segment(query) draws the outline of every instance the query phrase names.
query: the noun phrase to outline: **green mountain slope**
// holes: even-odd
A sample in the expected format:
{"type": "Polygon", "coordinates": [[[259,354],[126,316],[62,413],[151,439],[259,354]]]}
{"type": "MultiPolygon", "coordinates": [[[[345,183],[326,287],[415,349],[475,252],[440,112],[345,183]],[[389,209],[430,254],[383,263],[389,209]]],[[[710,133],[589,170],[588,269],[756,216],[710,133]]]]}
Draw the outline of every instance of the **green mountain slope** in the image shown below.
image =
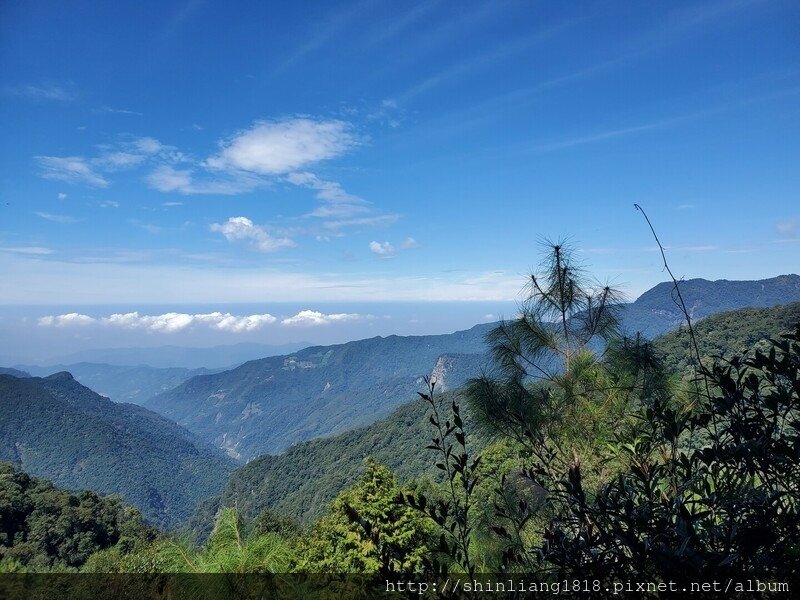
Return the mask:
{"type": "Polygon", "coordinates": [[[31,569],[80,567],[92,553],[113,546],[124,539],[129,545],[136,540],[150,538],[155,533],[143,525],[140,511],[125,504],[117,497],[102,497],[91,491],[71,492],[57,488],[52,482],[30,476],[10,463],[0,461],[0,563],[17,563],[31,569]]]}
{"type": "MultiPolygon", "coordinates": [[[[424,402],[417,400],[402,405],[387,417],[368,426],[333,437],[301,443],[276,456],[261,456],[235,471],[227,482],[221,498],[222,505],[239,507],[249,518],[268,508],[284,513],[305,522],[313,521],[336,495],[357,479],[363,468],[363,460],[369,456],[388,466],[403,480],[437,476],[431,454],[423,449],[431,439],[431,429],[427,416],[430,407],[424,402]]],[[[778,335],[800,320],[800,303],[763,309],[742,309],[709,317],[697,325],[701,351],[705,356],[726,355],[743,352],[755,342],[778,335]]],[[[689,364],[688,336],[681,330],[657,338],[654,342],[671,370],[686,370],[689,364]]],[[[462,397],[462,390],[457,390],[442,395],[443,401],[462,397]]],[[[477,434],[470,438],[477,448],[487,441],[477,434]]],[[[462,400],[460,404],[468,417],[468,404],[462,400]]]]}
{"type": "MultiPolygon", "coordinates": [[[[693,319],[698,320],[716,313],[748,307],[757,308],[768,307],[800,301],[800,276],[792,274],[756,281],[741,281],[693,279],[680,282],[681,294],[693,319]]],[[[651,338],[671,330],[681,325],[684,321],[683,315],[673,299],[673,283],[661,283],[644,293],[634,302],[626,306],[623,312],[624,328],[628,333],[638,331],[651,338]]]]}
{"type": "Polygon", "coordinates": [[[149,521],[165,527],[175,527],[190,515],[200,500],[218,493],[233,464],[215,449],[209,447],[185,430],[161,416],[135,405],[114,403],[76,382],[69,373],[59,373],[46,378],[17,378],[6,375],[0,377],[0,459],[14,462],[33,475],[49,479],[58,485],[71,489],[90,489],[102,494],[119,494],[128,502],[138,507],[149,521]]]}
{"type": "MultiPolygon", "coordinates": [[[[751,308],[715,314],[697,323],[694,328],[701,356],[712,359],[716,357],[740,354],[750,348],[767,347],[766,340],[790,329],[794,323],[800,322],[800,302],[769,308],[751,308]]],[[[687,328],[683,327],[657,338],[654,342],[655,346],[664,355],[667,368],[676,371],[684,371],[691,366],[690,336],[687,328]]]]}
{"type": "Polygon", "coordinates": [[[194,376],[210,374],[222,370],[174,368],[156,368],[145,365],[135,366],[123,366],[100,363],[89,363],[85,362],[68,365],[36,366],[21,365],[21,367],[36,376],[46,376],[54,373],[68,371],[81,384],[116,402],[125,402],[139,404],[153,396],[173,388],[194,376]]]}
{"type": "MultiPolygon", "coordinates": [[[[484,337],[491,325],[479,325],[469,330],[447,335],[374,338],[333,346],[308,348],[291,355],[252,361],[230,371],[192,378],[174,389],[145,401],[142,405],[168,417],[237,458],[249,459],[264,453],[280,452],[296,442],[334,434],[373,422],[415,395],[422,376],[430,374],[441,356],[446,354],[479,355],[485,351],[484,337]]],[[[457,369],[458,362],[480,363],[478,357],[452,356],[445,370],[452,375],[444,375],[450,388],[461,386],[473,369],[457,369]]]]}
{"type": "MultiPolygon", "coordinates": [[[[243,515],[249,518],[268,508],[308,523],[319,516],[338,493],[356,481],[363,469],[365,458],[370,457],[387,466],[403,481],[426,475],[434,479],[441,474],[435,467],[432,453],[424,449],[434,433],[428,419],[431,407],[420,399],[404,404],[385,418],[366,427],[350,431],[334,437],[317,439],[292,446],[283,454],[261,456],[235,471],[227,482],[221,498],[222,506],[237,506],[243,515]]],[[[440,400],[447,408],[453,399],[458,399],[463,409],[468,427],[469,419],[467,408],[459,390],[441,395],[440,400]]],[[[481,447],[486,441],[481,436],[469,438],[474,447],[481,447]]]]}

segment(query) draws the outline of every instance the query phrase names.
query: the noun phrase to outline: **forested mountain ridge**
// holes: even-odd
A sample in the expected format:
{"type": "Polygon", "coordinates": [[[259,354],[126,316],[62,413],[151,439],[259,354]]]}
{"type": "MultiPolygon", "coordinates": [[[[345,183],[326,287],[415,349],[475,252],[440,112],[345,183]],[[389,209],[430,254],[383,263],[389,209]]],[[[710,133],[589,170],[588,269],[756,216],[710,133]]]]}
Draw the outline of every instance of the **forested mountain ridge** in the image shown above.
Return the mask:
{"type": "Polygon", "coordinates": [[[32,375],[42,377],[59,372],[69,372],[79,383],[116,402],[127,402],[140,405],[146,399],[175,387],[194,376],[209,374],[221,371],[223,369],[189,369],[177,367],[155,368],[147,365],[129,366],[85,362],[76,364],[62,365],[37,366],[19,365],[32,375]]]}
{"type": "MultiPolygon", "coordinates": [[[[756,308],[763,308],[800,301],[800,275],[791,274],[760,280],[751,281],[690,279],[680,282],[680,291],[689,312],[695,322],[713,314],[747,307],[756,308]]],[[[624,330],[628,333],[640,332],[647,337],[654,337],[680,326],[685,320],[680,308],[674,300],[674,284],[670,282],[663,282],[648,290],[633,302],[625,306],[622,316],[624,330]]]]}
{"type": "MultiPolygon", "coordinates": [[[[249,459],[264,453],[280,452],[295,443],[318,437],[331,435],[373,422],[413,396],[419,387],[420,378],[431,373],[440,357],[447,354],[482,355],[486,349],[484,336],[493,325],[487,324],[449,335],[378,337],[331,346],[307,348],[291,355],[252,361],[230,371],[192,378],[174,389],[145,401],[143,405],[172,419],[237,458],[249,459]]],[[[447,380],[450,388],[462,385],[471,374],[450,364],[447,380]]],[[[480,362],[480,357],[470,356],[470,363],[480,362]]]]}
{"type": "Polygon", "coordinates": [[[0,462],[0,565],[19,564],[29,569],[72,568],[81,566],[92,553],[111,547],[123,540],[132,546],[137,540],[146,540],[155,536],[155,531],[145,526],[138,510],[123,503],[119,497],[103,497],[91,491],[70,492],[57,487],[50,481],[30,476],[11,463],[0,462]]]}
{"type": "MultiPolygon", "coordinates": [[[[694,328],[700,354],[704,361],[712,361],[718,357],[729,357],[736,354],[741,354],[750,349],[767,349],[768,340],[789,329],[800,320],[800,301],[790,304],[764,308],[747,308],[715,314],[695,324],[694,328]]],[[[691,351],[689,332],[685,326],[654,339],[654,345],[663,356],[668,369],[681,372],[691,367],[693,358],[691,351]]]]}
{"type": "MultiPolygon", "coordinates": [[[[229,371],[190,379],[173,389],[144,401],[142,405],[169,417],[236,458],[248,460],[261,454],[279,452],[296,443],[322,436],[329,436],[370,423],[389,414],[393,408],[413,397],[420,377],[446,367],[445,388],[455,389],[471,377],[478,375],[486,360],[485,334],[494,324],[482,324],[467,330],[444,335],[379,337],[330,346],[316,346],[288,355],[251,361],[229,371]]],[[[758,281],[711,281],[696,279],[681,282],[682,293],[696,321],[720,310],[750,306],[767,306],[800,300],[800,275],[787,275],[758,281]]],[[[661,283],[621,309],[622,329],[628,332],[641,331],[649,336],[673,329],[680,324],[680,313],[672,298],[673,283],[661,283]]]]}
{"type": "MultiPolygon", "coordinates": [[[[403,481],[439,476],[429,453],[421,450],[430,442],[432,432],[428,418],[430,407],[417,398],[402,405],[387,417],[372,424],[334,437],[304,442],[291,447],[283,454],[261,456],[233,472],[221,495],[221,506],[237,506],[245,517],[253,517],[265,509],[273,510],[307,523],[318,517],[326,505],[342,490],[357,479],[363,469],[364,459],[370,457],[387,466],[403,481]]],[[[800,318],[800,302],[789,305],[757,309],[743,309],[712,315],[698,324],[696,330],[702,356],[710,358],[721,355],[730,357],[790,329],[800,318]]],[[[691,373],[691,360],[688,333],[682,329],[656,338],[652,343],[669,371],[691,373]]],[[[464,400],[463,389],[442,394],[442,401],[459,400],[469,428],[469,404],[464,400]]],[[[472,432],[471,443],[479,450],[488,439],[484,433],[472,432]]]]}
{"type": "Polygon", "coordinates": [[[31,375],[30,373],[16,368],[0,367],[0,375],[8,375],[16,377],[30,377],[31,375]]]}
{"type": "Polygon", "coordinates": [[[58,373],[45,378],[18,378],[6,375],[0,377],[0,459],[14,462],[33,475],[50,479],[56,484],[71,489],[89,489],[104,494],[118,494],[141,510],[147,520],[164,527],[173,527],[184,521],[202,499],[217,494],[234,465],[216,449],[209,446],[181,427],[157,414],[135,405],[114,403],[76,382],[69,373],[58,373]]]}
{"type": "MultiPolygon", "coordinates": [[[[431,462],[429,453],[421,450],[429,443],[432,434],[428,417],[430,407],[418,398],[400,406],[387,417],[368,426],[343,433],[334,437],[316,439],[295,445],[282,454],[260,456],[234,472],[227,483],[221,497],[221,505],[236,506],[244,517],[253,517],[266,508],[289,516],[308,524],[321,515],[337,494],[355,481],[362,471],[365,459],[369,457],[388,467],[403,481],[423,476],[436,477],[440,475],[431,462]]],[[[446,405],[455,399],[467,408],[461,391],[444,393],[439,399],[446,405]]],[[[471,440],[479,449],[486,442],[484,435],[471,440]]]]}

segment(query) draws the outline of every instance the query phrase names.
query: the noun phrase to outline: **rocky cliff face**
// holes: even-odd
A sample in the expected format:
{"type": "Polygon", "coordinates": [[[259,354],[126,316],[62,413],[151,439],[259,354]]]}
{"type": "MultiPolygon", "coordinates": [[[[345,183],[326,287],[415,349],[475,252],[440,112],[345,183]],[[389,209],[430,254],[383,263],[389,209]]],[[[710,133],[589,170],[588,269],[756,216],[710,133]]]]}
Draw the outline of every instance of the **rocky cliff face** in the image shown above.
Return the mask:
{"type": "Polygon", "coordinates": [[[442,354],[437,360],[430,374],[431,379],[436,381],[436,388],[440,391],[454,390],[464,385],[469,379],[477,377],[481,374],[483,368],[489,362],[486,354],[442,354]]]}

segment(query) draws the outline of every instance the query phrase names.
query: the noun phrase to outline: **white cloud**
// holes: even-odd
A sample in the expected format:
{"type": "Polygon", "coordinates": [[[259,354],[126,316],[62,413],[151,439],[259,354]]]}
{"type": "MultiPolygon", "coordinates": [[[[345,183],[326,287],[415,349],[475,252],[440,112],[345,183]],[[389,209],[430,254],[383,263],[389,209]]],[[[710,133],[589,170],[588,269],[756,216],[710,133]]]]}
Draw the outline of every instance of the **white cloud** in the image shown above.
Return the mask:
{"type": "Polygon", "coordinates": [[[182,162],[187,159],[182,153],[178,152],[176,148],[162,144],[159,140],[151,137],[143,137],[119,143],[113,146],[100,146],[106,151],[98,157],[92,160],[92,163],[107,171],[116,171],[134,168],[153,158],[168,162],[182,162]]]}
{"type": "Polygon", "coordinates": [[[258,121],[249,129],[241,132],[223,144],[219,155],[210,158],[205,162],[210,168],[228,170],[233,169],[247,171],[264,175],[279,175],[298,170],[315,163],[338,156],[359,142],[350,125],[344,121],[334,120],[316,120],[304,117],[299,117],[276,121],[258,121]]]}
{"type": "Polygon", "coordinates": [[[239,217],[230,217],[224,224],[214,223],[209,227],[211,231],[218,232],[225,236],[229,241],[249,241],[254,248],[262,252],[272,252],[282,248],[291,247],[296,245],[291,239],[284,237],[274,237],[262,227],[254,224],[253,221],[245,217],[241,216],[239,217]]]}
{"type": "Polygon", "coordinates": [[[156,139],[151,137],[141,137],[131,142],[132,146],[142,153],[149,155],[156,154],[164,150],[170,149],[156,139]]]}
{"type": "Polygon", "coordinates": [[[71,183],[81,183],[95,187],[106,188],[110,183],[100,175],[94,171],[84,158],[75,156],[70,157],[38,156],[34,158],[39,162],[42,171],[41,176],[47,179],[59,180],[71,183]]]}
{"type": "MultiPolygon", "coordinates": [[[[100,155],[90,159],[79,156],[62,157],[46,156],[34,156],[41,168],[41,176],[45,178],[90,185],[96,187],[108,187],[109,181],[99,172],[114,172],[138,167],[148,161],[155,160],[164,163],[185,162],[188,158],[173,147],[164,145],[153,137],[141,137],[111,145],[102,145],[100,155]]],[[[60,193],[59,199],[66,199],[66,194],[60,193]]]]}
{"type": "Polygon", "coordinates": [[[242,317],[236,317],[229,314],[223,316],[223,319],[215,324],[216,328],[225,331],[235,332],[252,331],[261,327],[264,325],[274,323],[277,319],[273,316],[269,314],[253,315],[242,317]]]}
{"type": "Polygon", "coordinates": [[[318,311],[308,310],[302,310],[292,317],[284,318],[281,322],[282,325],[291,326],[313,326],[328,325],[334,323],[353,321],[367,317],[356,313],[345,313],[325,314],[318,311]]]}
{"type": "Polygon", "coordinates": [[[142,154],[120,151],[115,152],[109,152],[92,161],[96,165],[108,171],[115,171],[129,169],[137,166],[145,162],[146,156],[142,154]]]}
{"type": "MultiPolygon", "coordinates": [[[[369,245],[370,251],[382,258],[390,258],[396,255],[398,251],[398,248],[389,241],[382,242],[372,241],[369,245]]],[[[420,247],[420,245],[413,237],[407,237],[399,246],[399,250],[406,250],[420,247]]]]}
{"type": "Polygon", "coordinates": [[[119,206],[119,202],[112,200],[104,200],[99,203],[99,206],[103,208],[118,208],[119,206]]]}
{"type": "Polygon", "coordinates": [[[365,201],[359,197],[346,192],[339,183],[320,179],[314,174],[307,172],[294,172],[287,175],[287,180],[295,185],[311,188],[318,191],[316,197],[323,200],[331,202],[340,202],[361,204],[365,204],[365,201]]]}
{"type": "Polygon", "coordinates": [[[384,258],[390,258],[396,254],[396,249],[389,241],[381,243],[376,241],[372,241],[369,245],[370,251],[384,258]]]}
{"type": "Polygon", "coordinates": [[[106,317],[96,318],[76,313],[41,317],[38,321],[40,326],[68,327],[73,326],[97,325],[127,329],[137,329],[162,333],[176,333],[196,325],[203,325],[217,330],[235,333],[250,332],[277,321],[276,317],[266,313],[243,316],[238,316],[220,312],[193,314],[171,312],[158,315],[140,315],[137,311],[128,313],[116,313],[106,317]]]}
{"type": "Polygon", "coordinates": [[[87,315],[76,313],[70,313],[56,316],[46,316],[39,319],[38,322],[40,326],[53,326],[57,327],[80,326],[90,325],[96,321],[93,317],[87,315]]]}
{"type": "Polygon", "coordinates": [[[183,170],[176,169],[170,166],[160,166],[147,177],[148,183],[153,187],[159,191],[166,192],[179,191],[183,192],[192,186],[192,181],[191,170],[187,169],[183,170]]]}
{"type": "Polygon", "coordinates": [[[59,200],[64,200],[67,198],[67,194],[62,192],[60,192],[57,197],[58,197],[59,200]]]}
{"type": "Polygon", "coordinates": [[[236,173],[221,179],[195,180],[193,169],[178,169],[168,165],[161,165],[146,177],[147,183],[156,190],[163,192],[177,192],[183,194],[209,194],[234,195],[253,190],[264,182],[257,177],[244,173],[236,173]]]}
{"type": "Polygon", "coordinates": [[[42,218],[50,221],[65,224],[69,224],[74,223],[78,220],[73,216],[53,214],[44,212],[35,211],[36,215],[42,218]]]}
{"type": "Polygon", "coordinates": [[[321,179],[312,173],[308,172],[294,172],[287,175],[286,180],[295,185],[316,190],[316,197],[325,203],[311,212],[309,216],[328,218],[334,217],[339,218],[346,218],[370,211],[367,202],[361,198],[345,191],[339,183],[321,179]]]}
{"type": "Polygon", "coordinates": [[[789,220],[777,224],[776,231],[781,235],[787,237],[796,237],[798,233],[799,226],[797,221],[789,220]]]}

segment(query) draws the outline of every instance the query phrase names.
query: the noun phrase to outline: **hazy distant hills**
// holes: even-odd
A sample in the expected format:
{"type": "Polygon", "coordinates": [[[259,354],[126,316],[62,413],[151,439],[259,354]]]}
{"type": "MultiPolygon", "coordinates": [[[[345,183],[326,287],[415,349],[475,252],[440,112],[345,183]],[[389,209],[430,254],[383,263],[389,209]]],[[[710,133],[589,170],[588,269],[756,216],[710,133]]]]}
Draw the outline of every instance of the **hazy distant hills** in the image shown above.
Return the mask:
{"type": "MultiPolygon", "coordinates": [[[[420,390],[420,378],[442,367],[443,385],[452,390],[477,374],[486,361],[484,336],[495,324],[483,324],[465,331],[435,336],[379,337],[332,346],[307,348],[294,354],[251,361],[237,368],[216,374],[191,378],[174,389],[144,401],[143,405],[172,419],[237,458],[247,460],[264,453],[280,452],[295,443],[348,430],[378,420],[420,390]]],[[[709,281],[697,279],[680,283],[684,298],[695,319],[723,310],[748,306],[768,306],[800,300],[800,276],[789,275],[760,281],[709,281]]],[[[680,324],[680,314],[672,299],[672,285],[663,282],[623,309],[623,329],[652,335],[673,329],[680,324]]]]}
{"type": "MultiPolygon", "coordinates": [[[[249,459],[266,452],[279,452],[297,442],[348,430],[380,419],[420,389],[420,378],[431,373],[440,357],[449,353],[467,355],[485,352],[484,336],[493,325],[480,325],[467,330],[448,335],[379,337],[324,347],[311,347],[290,355],[252,361],[230,371],[192,378],[174,389],[145,401],[143,405],[169,417],[205,439],[223,448],[232,456],[249,459]]],[[[463,370],[442,374],[447,385],[458,388],[471,373],[463,370]]]]}
{"type": "MultiPolygon", "coordinates": [[[[688,310],[694,320],[699,320],[712,314],[747,307],[759,308],[768,307],[800,301],[800,275],[791,274],[757,281],[744,281],[692,279],[680,282],[681,293],[688,310]]],[[[628,332],[640,332],[648,337],[654,337],[677,327],[684,322],[684,316],[673,299],[674,292],[672,283],[665,282],[657,285],[643,294],[634,302],[626,306],[623,315],[624,328],[628,332]]]]}
{"type": "Polygon", "coordinates": [[[90,489],[98,492],[119,494],[128,502],[139,508],[147,519],[164,527],[176,526],[187,518],[200,500],[218,493],[232,467],[231,461],[181,427],[159,415],[135,405],[114,403],[76,382],[69,373],[59,373],[46,378],[20,378],[0,374],[0,459],[14,462],[33,475],[50,479],[58,485],[71,489],[90,489]]]}
{"type": "Polygon", "coordinates": [[[0,367],[0,375],[8,375],[16,377],[30,377],[31,375],[30,373],[14,368],[0,367]]]}
{"type": "MultiPolygon", "coordinates": [[[[357,479],[363,468],[363,460],[369,456],[390,467],[401,480],[407,481],[425,476],[434,478],[440,473],[435,467],[432,453],[424,449],[431,437],[431,427],[428,421],[429,404],[417,399],[402,404],[387,417],[368,426],[328,438],[314,440],[295,445],[282,454],[261,456],[233,472],[220,499],[223,505],[238,507],[244,515],[252,518],[267,507],[306,522],[312,522],[336,495],[357,479]]],[[[789,305],[756,309],[744,309],[712,315],[698,324],[697,331],[700,349],[703,357],[728,356],[743,352],[790,329],[800,318],[800,302],[789,305]]],[[[688,337],[685,329],[669,333],[654,340],[654,344],[669,369],[683,373],[690,368],[688,337]]],[[[448,404],[452,397],[459,399],[469,432],[469,408],[460,389],[441,396],[442,401],[448,404]]],[[[473,431],[467,440],[477,449],[487,442],[485,436],[473,431]]]]}
{"type": "Polygon", "coordinates": [[[36,376],[45,376],[59,372],[68,371],[81,384],[114,401],[140,404],[146,399],[175,387],[194,376],[218,372],[223,369],[214,370],[205,368],[189,369],[176,367],[170,368],[156,368],[145,365],[135,366],[122,366],[93,363],[79,363],[70,365],[36,366],[24,365],[20,367],[36,376]]]}
{"type": "Polygon", "coordinates": [[[195,369],[204,367],[209,369],[229,368],[253,359],[290,353],[311,345],[305,342],[277,345],[244,342],[238,344],[209,347],[189,347],[171,346],[93,349],[81,351],[47,360],[48,364],[70,365],[83,362],[107,364],[120,366],[145,365],[157,368],[176,368],[195,369]]]}

